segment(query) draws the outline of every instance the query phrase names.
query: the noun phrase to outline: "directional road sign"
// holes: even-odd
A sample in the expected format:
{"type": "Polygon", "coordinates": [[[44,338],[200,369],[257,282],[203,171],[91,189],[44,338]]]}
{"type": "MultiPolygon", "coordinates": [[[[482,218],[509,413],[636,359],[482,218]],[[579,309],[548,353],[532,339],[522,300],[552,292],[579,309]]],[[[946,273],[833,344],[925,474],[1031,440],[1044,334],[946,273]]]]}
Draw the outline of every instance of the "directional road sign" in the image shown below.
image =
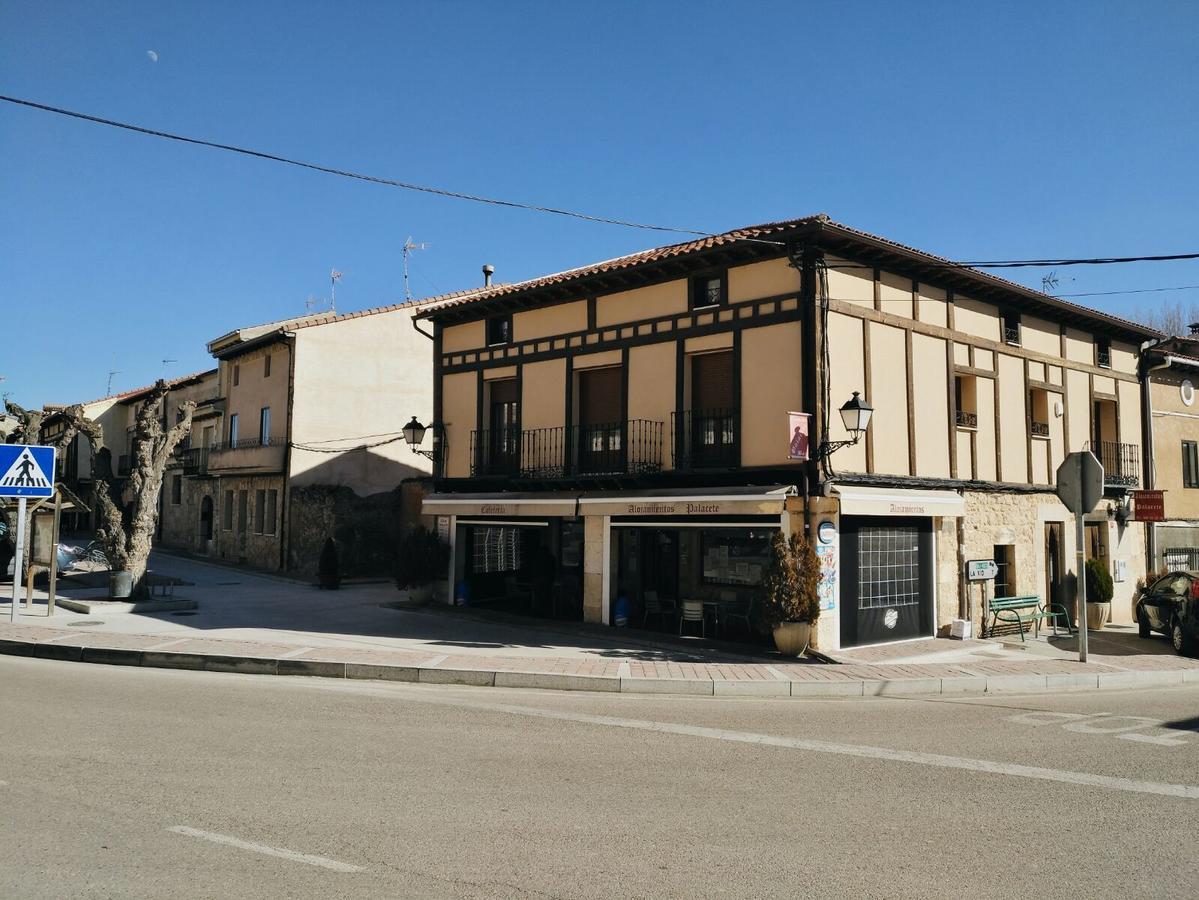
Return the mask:
{"type": "Polygon", "coordinates": [[[1091,512],[1103,497],[1103,467],[1092,453],[1086,450],[1069,454],[1057,470],[1057,494],[1065,506],[1076,515],[1083,515],[1091,512]]]}
{"type": "Polygon", "coordinates": [[[0,497],[51,497],[54,493],[55,458],[55,447],[12,444],[0,444],[0,497]]]}
{"type": "Polygon", "coordinates": [[[996,563],[993,559],[987,559],[983,560],[969,560],[967,563],[967,579],[970,581],[981,581],[992,580],[996,578],[998,573],[998,567],[996,563]]]}

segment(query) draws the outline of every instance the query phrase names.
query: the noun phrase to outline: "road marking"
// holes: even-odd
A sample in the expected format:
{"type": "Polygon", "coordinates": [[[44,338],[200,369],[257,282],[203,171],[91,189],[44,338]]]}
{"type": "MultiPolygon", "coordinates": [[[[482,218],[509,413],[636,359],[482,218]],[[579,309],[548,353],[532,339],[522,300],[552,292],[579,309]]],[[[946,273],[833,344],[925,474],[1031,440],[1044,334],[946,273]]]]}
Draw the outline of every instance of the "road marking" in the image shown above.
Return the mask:
{"type": "Polygon", "coordinates": [[[442,654],[434,657],[422,664],[424,668],[432,668],[437,666],[448,658],[448,654],[442,654]]]}
{"type": "Polygon", "coordinates": [[[1111,736],[1121,739],[1142,743],[1173,747],[1185,746],[1189,743],[1184,736],[1187,732],[1168,728],[1165,722],[1141,716],[1126,716],[1103,713],[1088,714],[1044,711],[1035,711],[1007,717],[1008,721],[1034,726],[1057,725],[1070,732],[1095,736],[1111,736]],[[1159,733],[1147,734],[1147,730],[1155,730],[1159,733]],[[1119,724],[1131,721],[1131,725],[1119,724]]]}
{"type": "Polygon", "coordinates": [[[156,651],[166,649],[170,647],[185,643],[191,640],[193,638],[180,638],[162,643],[156,644],[146,648],[149,651],[156,651]]]}
{"type": "Polygon", "coordinates": [[[308,647],[299,647],[294,650],[284,653],[278,656],[278,659],[287,659],[299,656],[316,648],[308,647]]]}
{"type": "Polygon", "coordinates": [[[865,745],[850,744],[697,726],[484,702],[419,697],[405,692],[405,698],[417,702],[571,722],[670,734],[863,758],[1086,786],[1112,790],[1199,800],[1199,786],[1145,781],[1074,771],[865,745]]]}
{"type": "Polygon", "coordinates": [[[363,871],[362,867],[349,864],[316,855],[306,854],[282,848],[275,848],[260,844],[244,841],[234,837],[178,825],[166,829],[171,832],[233,847],[239,849],[303,863],[345,873],[354,873],[363,871]]]}

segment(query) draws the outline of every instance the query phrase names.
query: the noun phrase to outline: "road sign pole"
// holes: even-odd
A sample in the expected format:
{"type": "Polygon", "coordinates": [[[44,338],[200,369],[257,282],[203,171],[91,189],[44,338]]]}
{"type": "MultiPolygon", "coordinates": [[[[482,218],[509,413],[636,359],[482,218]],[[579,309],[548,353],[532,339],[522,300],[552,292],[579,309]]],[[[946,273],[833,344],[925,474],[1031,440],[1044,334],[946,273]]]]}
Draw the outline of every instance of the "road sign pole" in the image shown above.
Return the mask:
{"type": "Polygon", "coordinates": [[[1082,514],[1076,514],[1076,557],[1077,575],[1076,580],[1077,588],[1079,628],[1079,661],[1083,663],[1087,662],[1088,646],[1087,618],[1086,608],[1087,604],[1086,587],[1085,552],[1084,519],[1082,514]]]}
{"type": "Polygon", "coordinates": [[[26,497],[18,497],[18,511],[14,565],[14,570],[12,588],[12,605],[10,613],[10,620],[15,623],[16,619],[22,576],[24,552],[26,508],[26,497]]]}

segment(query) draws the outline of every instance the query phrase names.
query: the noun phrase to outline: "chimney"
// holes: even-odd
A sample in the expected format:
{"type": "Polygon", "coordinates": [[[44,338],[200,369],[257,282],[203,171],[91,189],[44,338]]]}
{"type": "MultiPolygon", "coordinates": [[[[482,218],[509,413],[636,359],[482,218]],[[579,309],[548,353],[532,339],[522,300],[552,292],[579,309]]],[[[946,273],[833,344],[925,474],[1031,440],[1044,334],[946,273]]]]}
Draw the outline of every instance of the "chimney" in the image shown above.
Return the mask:
{"type": "Polygon", "coordinates": [[[495,270],[494,266],[490,264],[483,264],[482,269],[484,280],[484,287],[489,287],[491,284],[491,280],[495,270]]]}
{"type": "Polygon", "coordinates": [[[1193,322],[1188,325],[1188,331],[1191,336],[1199,336],[1199,322],[1193,322]]]}

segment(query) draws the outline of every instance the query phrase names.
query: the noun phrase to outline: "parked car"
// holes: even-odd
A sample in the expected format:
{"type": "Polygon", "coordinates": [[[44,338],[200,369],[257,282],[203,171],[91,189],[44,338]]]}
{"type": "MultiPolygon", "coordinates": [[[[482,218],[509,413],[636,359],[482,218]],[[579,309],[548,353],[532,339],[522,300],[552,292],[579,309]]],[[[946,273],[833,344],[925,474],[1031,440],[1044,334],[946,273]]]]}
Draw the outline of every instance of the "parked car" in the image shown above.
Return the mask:
{"type": "Polygon", "coordinates": [[[1199,571],[1175,571],[1162,576],[1145,589],[1137,601],[1135,610],[1140,637],[1148,637],[1155,631],[1171,637],[1175,651],[1181,654],[1191,654],[1199,644],[1199,571]]]}

